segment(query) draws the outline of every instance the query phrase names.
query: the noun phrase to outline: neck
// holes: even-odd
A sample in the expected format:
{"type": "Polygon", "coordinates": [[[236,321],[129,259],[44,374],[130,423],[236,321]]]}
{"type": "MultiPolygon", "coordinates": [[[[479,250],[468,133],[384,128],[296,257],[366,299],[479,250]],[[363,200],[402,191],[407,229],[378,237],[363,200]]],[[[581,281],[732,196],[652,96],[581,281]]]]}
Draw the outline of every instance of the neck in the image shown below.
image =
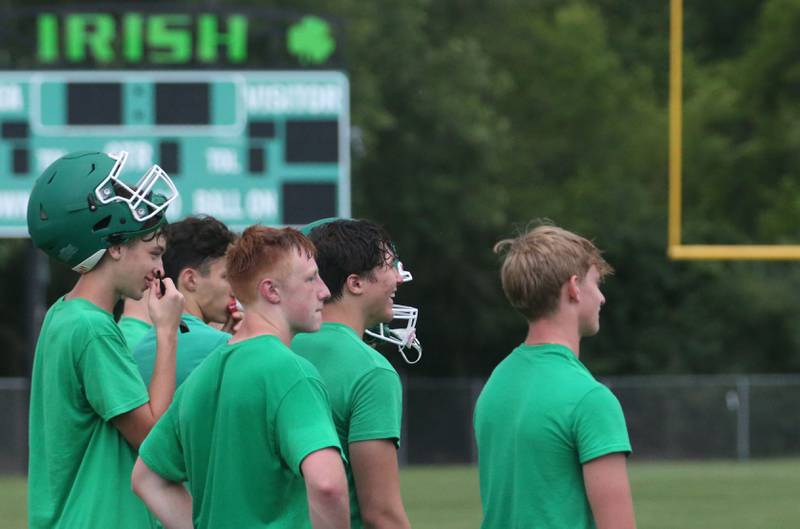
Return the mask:
{"type": "Polygon", "coordinates": [[[234,343],[246,340],[252,338],[265,335],[271,335],[275,336],[288,347],[295,333],[291,331],[284,319],[278,314],[262,306],[248,306],[244,312],[244,316],[240,328],[228,343],[234,343]]]}
{"type": "Polygon", "coordinates": [[[205,323],[210,323],[205,317],[199,305],[192,295],[182,289],[178,290],[183,294],[185,302],[183,312],[191,315],[199,319],[205,323]]]}
{"type": "Polygon", "coordinates": [[[141,300],[134,300],[130,298],[126,298],[124,301],[124,305],[122,317],[128,317],[133,318],[152,324],[152,322],[149,316],[149,310],[147,304],[147,291],[141,300]]]}
{"type": "Polygon", "coordinates": [[[91,271],[81,275],[78,281],[70,292],[66,294],[65,299],[81,298],[87,300],[101,308],[109,312],[113,312],[114,306],[121,296],[116,290],[108,288],[106,279],[101,276],[100,271],[91,271]]]}
{"type": "Polygon", "coordinates": [[[350,327],[359,337],[363,337],[366,326],[365,318],[356,305],[343,300],[324,305],[322,313],[323,322],[339,323],[350,327]]]}
{"type": "Polygon", "coordinates": [[[528,333],[524,343],[528,345],[551,344],[557,344],[562,345],[570,349],[576,357],[580,358],[580,336],[578,332],[577,325],[568,325],[557,316],[552,318],[543,318],[529,322],[528,333]]]}

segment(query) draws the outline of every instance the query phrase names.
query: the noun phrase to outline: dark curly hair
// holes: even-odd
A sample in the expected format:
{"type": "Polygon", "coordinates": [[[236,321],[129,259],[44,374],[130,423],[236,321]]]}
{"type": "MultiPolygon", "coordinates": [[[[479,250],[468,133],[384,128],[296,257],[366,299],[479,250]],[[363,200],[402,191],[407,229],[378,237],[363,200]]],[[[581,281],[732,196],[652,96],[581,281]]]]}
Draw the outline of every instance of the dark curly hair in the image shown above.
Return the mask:
{"type": "Polygon", "coordinates": [[[236,239],[236,235],[226,227],[223,223],[211,216],[192,216],[183,220],[166,225],[163,230],[167,245],[163,258],[165,276],[170,277],[177,285],[179,273],[186,268],[194,268],[204,275],[208,273],[210,261],[224,256],[228,248],[236,239]]]}
{"type": "Polygon", "coordinates": [[[341,299],[345,282],[349,275],[355,274],[369,278],[373,278],[372,270],[376,267],[383,264],[393,265],[397,256],[390,236],[384,228],[370,220],[359,220],[339,219],[316,227],[310,231],[309,237],[317,249],[316,258],[320,276],[332,294],[327,302],[335,302],[341,299]]]}

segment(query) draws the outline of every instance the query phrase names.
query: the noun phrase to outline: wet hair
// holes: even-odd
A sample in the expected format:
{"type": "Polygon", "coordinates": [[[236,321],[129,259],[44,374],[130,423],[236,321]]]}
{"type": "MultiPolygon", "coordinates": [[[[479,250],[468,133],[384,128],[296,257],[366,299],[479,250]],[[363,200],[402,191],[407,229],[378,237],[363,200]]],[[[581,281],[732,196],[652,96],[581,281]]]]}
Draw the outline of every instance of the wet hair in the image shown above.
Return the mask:
{"type": "Polygon", "coordinates": [[[286,258],[293,251],[309,257],[314,257],[316,252],[314,246],[308,238],[293,228],[276,229],[259,225],[254,225],[247,228],[236,242],[227,250],[227,267],[228,279],[235,296],[245,304],[252,302],[255,297],[255,288],[266,273],[281,273],[280,267],[285,264],[286,258]]]}
{"type": "Polygon", "coordinates": [[[183,220],[164,226],[163,233],[167,244],[163,259],[165,276],[171,278],[177,286],[179,276],[182,270],[189,268],[197,269],[202,275],[208,274],[211,261],[223,257],[229,247],[236,239],[236,235],[226,227],[223,223],[211,216],[192,216],[183,220]]]}
{"type": "Polygon", "coordinates": [[[396,254],[389,234],[383,227],[369,220],[358,220],[340,219],[323,224],[311,230],[309,237],[317,249],[317,262],[320,276],[332,294],[327,302],[336,302],[342,298],[344,285],[348,276],[354,274],[371,279],[375,278],[373,272],[376,267],[383,265],[394,265],[396,254]]]}
{"type": "Polygon", "coordinates": [[[552,314],[558,309],[562,287],[573,275],[582,279],[593,265],[597,268],[601,278],[614,272],[612,268],[602,257],[599,251],[592,242],[576,234],[552,225],[539,225],[520,234],[517,238],[501,240],[494,247],[494,252],[504,256],[501,272],[502,287],[509,303],[530,321],[552,314]]]}

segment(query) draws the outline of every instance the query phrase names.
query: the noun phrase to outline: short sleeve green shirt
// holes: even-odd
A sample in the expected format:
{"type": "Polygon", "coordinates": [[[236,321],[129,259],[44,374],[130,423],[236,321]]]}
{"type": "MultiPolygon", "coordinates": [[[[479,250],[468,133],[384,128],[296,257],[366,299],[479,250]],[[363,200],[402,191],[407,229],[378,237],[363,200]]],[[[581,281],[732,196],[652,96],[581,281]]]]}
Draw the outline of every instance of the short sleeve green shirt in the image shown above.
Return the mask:
{"type": "MultiPolygon", "coordinates": [[[[350,327],[337,323],[325,322],[318,332],[297,334],[291,345],[292,350],[312,363],[319,371],[329,393],[334,420],[342,446],[349,459],[349,443],[361,441],[387,439],[399,444],[402,415],[402,387],[397,372],[383,356],[365,343],[350,327]]],[[[346,466],[350,493],[351,525],[354,529],[363,527],[350,464],[346,466]]]]}
{"type": "Polygon", "coordinates": [[[311,364],[294,354],[274,336],[264,335],[221,347],[212,352],[176,392],[172,405],[147,437],[140,450],[140,455],[149,468],[166,479],[177,482],[187,481],[193,500],[193,521],[196,528],[232,529],[263,527],[273,529],[301,529],[310,527],[306,491],[300,468],[305,457],[320,449],[340,446],[331,418],[327,395],[316,370],[311,364]]]}
{"type": "Polygon", "coordinates": [[[487,382],[476,404],[474,421],[478,450],[480,485],[484,518],[481,529],[503,529],[518,527],[589,529],[595,527],[583,480],[582,465],[591,460],[611,453],[631,451],[624,416],[619,402],[609,389],[598,382],[574,354],[565,346],[548,344],[536,346],[521,345],[497,366],[487,382]]]}
{"type": "Polygon", "coordinates": [[[133,350],[140,340],[146,335],[148,331],[152,329],[152,325],[139,319],[128,316],[124,316],[119,319],[118,325],[128,345],[129,349],[133,350]]]}
{"type": "Polygon", "coordinates": [[[139,529],[150,526],[150,517],[144,505],[131,491],[130,478],[136,453],[109,420],[148,402],[148,394],[121,332],[110,313],[81,298],[74,298],[68,301],[59,300],[49,309],[42,326],[35,353],[31,387],[29,436],[30,449],[28,482],[30,528],[90,528],[139,529]]]}
{"type": "MultiPolygon", "coordinates": [[[[225,343],[231,338],[230,334],[216,329],[205,323],[200,319],[190,314],[184,313],[181,320],[186,324],[187,332],[179,332],[177,337],[176,352],[176,387],[180,386],[192,371],[216,348],[225,343]]],[[[153,372],[157,347],[155,330],[151,328],[143,337],[136,346],[132,347],[133,355],[145,384],[149,385],[153,372]]]]}

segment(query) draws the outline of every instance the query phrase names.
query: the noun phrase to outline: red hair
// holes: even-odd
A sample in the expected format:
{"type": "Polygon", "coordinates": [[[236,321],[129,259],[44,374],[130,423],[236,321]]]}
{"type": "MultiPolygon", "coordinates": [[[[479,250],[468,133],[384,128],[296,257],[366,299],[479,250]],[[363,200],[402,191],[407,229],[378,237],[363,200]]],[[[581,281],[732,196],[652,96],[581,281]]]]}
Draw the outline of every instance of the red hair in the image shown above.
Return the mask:
{"type": "Polygon", "coordinates": [[[298,231],[292,228],[277,229],[258,225],[254,225],[247,228],[239,239],[231,245],[226,254],[228,280],[236,298],[246,304],[254,300],[256,287],[265,274],[274,273],[283,263],[292,250],[296,251],[309,257],[315,257],[316,251],[312,242],[298,231]]]}

